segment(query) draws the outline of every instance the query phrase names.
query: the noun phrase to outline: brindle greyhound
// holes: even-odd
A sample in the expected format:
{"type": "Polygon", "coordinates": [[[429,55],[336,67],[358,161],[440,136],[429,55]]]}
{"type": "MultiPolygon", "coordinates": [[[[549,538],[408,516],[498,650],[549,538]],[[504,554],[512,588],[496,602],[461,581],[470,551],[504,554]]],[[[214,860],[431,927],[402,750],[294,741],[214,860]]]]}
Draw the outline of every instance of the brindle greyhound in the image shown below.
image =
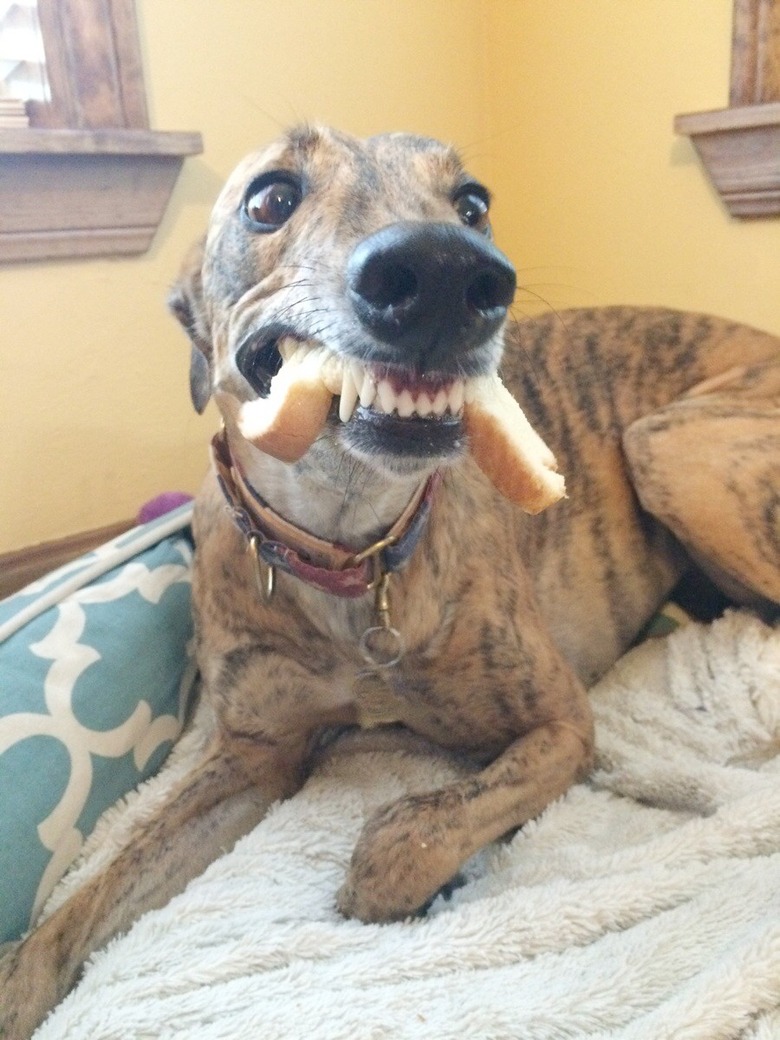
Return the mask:
{"type": "Polygon", "coordinates": [[[505,325],[515,273],[490,240],[487,190],[468,175],[450,147],[399,133],[359,141],[334,131],[306,127],[294,130],[238,167],[217,201],[205,243],[190,259],[171,304],[193,341],[191,391],[200,411],[214,390],[244,402],[267,393],[284,345],[316,341],[346,362],[354,380],[333,406],[324,431],[300,461],[289,465],[262,453],[241,437],[230,413],[196,511],[195,605],[200,669],[216,722],[206,757],[119,856],[38,927],[0,966],[3,1040],[24,1038],[74,983],[85,957],[147,909],[161,905],[262,816],[270,804],[297,791],[326,735],[355,725],[411,734],[477,762],[479,770],[449,787],[391,803],[366,824],[338,898],[340,911],[365,921],[391,921],[417,912],[478,848],[528,821],[588,771],[594,738],[585,689],[625,651],[687,568],[702,568],[735,599],[775,616],[780,599],[780,341],[768,334],[705,316],[625,308],[580,311],[505,325]],[[499,496],[471,459],[461,417],[464,388],[473,376],[494,371],[501,362],[504,379],[559,459],[569,497],[538,517],[528,517],[499,496]]]}

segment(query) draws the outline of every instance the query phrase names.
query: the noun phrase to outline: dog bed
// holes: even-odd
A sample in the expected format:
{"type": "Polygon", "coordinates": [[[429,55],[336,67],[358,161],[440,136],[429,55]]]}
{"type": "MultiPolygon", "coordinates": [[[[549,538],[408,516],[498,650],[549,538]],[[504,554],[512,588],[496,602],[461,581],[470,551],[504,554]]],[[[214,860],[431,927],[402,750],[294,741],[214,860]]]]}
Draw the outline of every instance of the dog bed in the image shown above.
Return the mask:
{"type": "MultiPolygon", "coordinates": [[[[509,840],[489,846],[466,866],[462,886],[436,900],[425,916],[390,925],[366,925],[340,918],[333,902],[362,823],[377,806],[402,794],[445,783],[457,771],[451,762],[407,751],[345,745],[322,764],[295,798],[275,806],[260,825],[163,909],[149,914],[92,959],[80,984],[35,1033],[36,1040],[233,1040],[431,1038],[642,1040],[766,1040],[780,1036],[780,630],[772,630],[747,613],[730,612],[710,627],[690,624],[630,651],[592,692],[599,744],[596,771],[509,840]]],[[[120,846],[134,820],[151,811],[196,755],[206,731],[206,709],[202,707],[161,772],[104,815],[85,847],[81,862],[56,888],[48,907],[52,909],[120,846]]]]}

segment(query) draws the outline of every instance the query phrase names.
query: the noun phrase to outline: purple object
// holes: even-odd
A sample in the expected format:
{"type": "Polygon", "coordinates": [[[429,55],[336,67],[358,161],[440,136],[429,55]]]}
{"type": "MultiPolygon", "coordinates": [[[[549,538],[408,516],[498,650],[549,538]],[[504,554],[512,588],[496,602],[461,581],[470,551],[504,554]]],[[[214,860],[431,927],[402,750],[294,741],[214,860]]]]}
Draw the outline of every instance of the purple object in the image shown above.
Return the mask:
{"type": "Polygon", "coordinates": [[[192,500],[194,496],[181,492],[164,492],[144,504],[139,511],[136,519],[138,524],[146,523],[158,518],[192,500]]]}

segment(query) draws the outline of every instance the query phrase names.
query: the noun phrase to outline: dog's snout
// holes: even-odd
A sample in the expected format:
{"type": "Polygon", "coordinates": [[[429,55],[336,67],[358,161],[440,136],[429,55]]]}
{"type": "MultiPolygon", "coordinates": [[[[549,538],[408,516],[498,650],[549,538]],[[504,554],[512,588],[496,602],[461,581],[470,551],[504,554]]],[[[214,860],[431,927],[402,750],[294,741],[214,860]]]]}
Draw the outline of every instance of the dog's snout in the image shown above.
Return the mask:
{"type": "Polygon", "coordinates": [[[435,367],[443,362],[445,355],[478,346],[497,330],[504,319],[515,290],[515,271],[506,257],[479,233],[452,224],[419,222],[389,225],[360,242],[353,252],[347,267],[348,292],[356,314],[363,326],[378,340],[395,348],[401,360],[421,368],[435,367]]]}

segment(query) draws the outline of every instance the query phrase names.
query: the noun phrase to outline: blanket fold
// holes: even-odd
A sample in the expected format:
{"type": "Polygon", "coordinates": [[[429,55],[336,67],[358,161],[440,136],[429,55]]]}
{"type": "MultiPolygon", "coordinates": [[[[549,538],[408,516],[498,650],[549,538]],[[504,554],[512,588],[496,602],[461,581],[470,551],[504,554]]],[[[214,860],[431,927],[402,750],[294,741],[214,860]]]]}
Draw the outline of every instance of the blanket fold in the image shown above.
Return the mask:
{"type": "MultiPolygon", "coordinates": [[[[463,885],[436,900],[425,917],[391,925],[365,925],[339,918],[333,902],[362,823],[378,806],[409,791],[428,790],[456,776],[455,765],[414,752],[369,750],[334,755],[323,763],[296,797],[275,806],[261,824],[162,910],[149,914],[93,958],[79,986],[36,1032],[36,1040],[224,1040],[240,1038],[330,1040],[510,1040],[715,1040],[780,1038],[780,634],[746,613],[732,611],[709,627],[692,624],[630,652],[592,691],[599,749],[595,772],[510,839],[487,848],[466,865],[463,885]]],[[[122,843],[135,819],[152,812],[203,742],[207,719],[202,711],[167,766],[138,793],[106,814],[87,845],[82,863],[61,883],[49,906],[55,906],[122,843]]]]}

